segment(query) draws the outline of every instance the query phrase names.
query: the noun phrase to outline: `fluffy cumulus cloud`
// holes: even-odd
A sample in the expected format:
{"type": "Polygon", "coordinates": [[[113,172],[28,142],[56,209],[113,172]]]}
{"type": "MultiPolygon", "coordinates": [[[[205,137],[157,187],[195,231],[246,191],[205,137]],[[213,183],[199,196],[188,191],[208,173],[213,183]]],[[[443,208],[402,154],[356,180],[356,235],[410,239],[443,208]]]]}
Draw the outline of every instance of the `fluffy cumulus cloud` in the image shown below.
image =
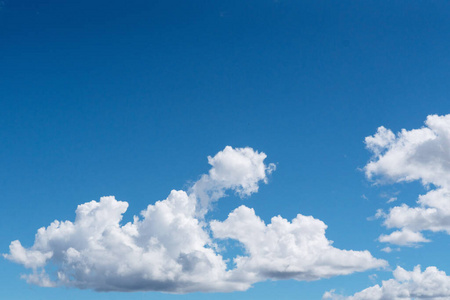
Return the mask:
{"type": "Polygon", "coordinates": [[[299,215],[291,222],[279,217],[274,217],[269,225],[265,225],[252,209],[242,206],[233,211],[226,220],[208,222],[205,216],[212,202],[226,195],[226,190],[231,190],[242,196],[247,196],[258,191],[258,183],[267,181],[267,175],[275,169],[273,165],[264,163],[266,155],[249,148],[235,148],[227,147],[212,157],[207,157],[212,169],[202,177],[187,191],[172,191],[167,198],[150,205],[131,221],[122,225],[122,217],[128,207],[128,203],[117,200],[112,196],[78,205],[75,221],[55,221],[47,227],[39,228],[32,247],[26,248],[18,240],[10,243],[10,251],[5,257],[30,269],[30,273],[22,276],[30,283],[45,286],[63,286],[102,291],[159,291],[179,293],[247,290],[255,281],[284,279],[311,280],[386,266],[386,261],[376,259],[367,251],[340,250],[333,247],[325,235],[326,226],[322,221],[306,216],[299,215]],[[229,267],[216,244],[218,239],[235,239],[245,247],[245,255],[235,257],[233,267],[229,267]]]}
{"type": "Polygon", "coordinates": [[[367,148],[373,152],[374,157],[365,167],[366,177],[382,182],[388,181],[399,182],[407,182],[418,180],[428,189],[427,193],[418,197],[417,205],[413,207],[404,204],[391,208],[388,213],[379,214],[384,220],[384,225],[389,228],[399,228],[390,235],[382,235],[379,241],[400,245],[412,245],[429,240],[422,236],[421,231],[442,231],[450,233],[450,115],[441,116],[429,115],[423,128],[411,130],[403,130],[397,134],[381,126],[375,135],[365,138],[367,148]]]}
{"type": "Polygon", "coordinates": [[[237,256],[234,260],[236,268],[233,272],[240,277],[253,281],[258,281],[268,279],[281,279],[314,280],[339,275],[343,275],[372,268],[382,267],[386,265],[385,261],[374,259],[368,251],[351,251],[334,248],[331,241],[327,240],[325,233],[327,226],[321,221],[312,217],[299,214],[291,222],[279,216],[273,217],[270,224],[266,225],[255,213],[253,209],[244,206],[240,206],[229,214],[228,218],[224,222],[215,221],[211,222],[211,228],[215,237],[223,239],[228,238],[242,242],[249,256],[237,256]]]}
{"type": "Polygon", "coordinates": [[[351,296],[347,297],[336,294],[334,290],[326,292],[323,296],[323,299],[342,300],[382,300],[386,299],[393,300],[414,300],[424,299],[445,300],[450,299],[450,276],[447,276],[445,272],[439,270],[435,267],[428,267],[422,273],[420,266],[416,266],[412,271],[408,271],[398,266],[393,273],[393,278],[382,282],[381,286],[377,285],[367,288],[351,296]]]}

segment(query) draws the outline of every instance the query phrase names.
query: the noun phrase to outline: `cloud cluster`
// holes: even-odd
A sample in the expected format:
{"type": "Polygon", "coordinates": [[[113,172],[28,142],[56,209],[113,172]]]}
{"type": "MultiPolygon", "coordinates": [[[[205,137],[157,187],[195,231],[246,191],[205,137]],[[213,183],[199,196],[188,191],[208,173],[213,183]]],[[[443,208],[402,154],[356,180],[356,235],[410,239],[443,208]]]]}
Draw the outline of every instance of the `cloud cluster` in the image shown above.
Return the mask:
{"type": "Polygon", "coordinates": [[[422,273],[420,266],[416,266],[413,271],[408,271],[398,266],[393,273],[394,278],[386,281],[382,281],[382,285],[375,285],[353,295],[354,296],[345,297],[341,295],[335,294],[334,290],[326,292],[323,296],[323,299],[342,300],[381,300],[386,299],[393,300],[430,299],[441,300],[450,299],[450,276],[447,276],[445,272],[439,270],[435,267],[428,267],[422,273]]]}
{"type": "Polygon", "coordinates": [[[408,131],[404,129],[396,135],[390,130],[380,127],[374,136],[367,137],[365,141],[368,149],[372,151],[374,155],[373,159],[365,166],[365,171],[368,178],[380,181],[408,182],[418,180],[430,190],[425,194],[418,197],[417,206],[411,207],[405,204],[391,208],[388,213],[378,215],[384,218],[384,225],[389,228],[399,228],[390,235],[383,235],[378,239],[383,242],[388,242],[393,244],[410,246],[420,242],[429,241],[422,235],[421,231],[442,231],[450,233],[450,115],[441,116],[431,115],[426,118],[425,127],[408,131]]]}
{"type": "Polygon", "coordinates": [[[166,199],[150,205],[130,222],[122,225],[122,217],[128,207],[128,203],[116,200],[113,196],[102,197],[99,202],[93,201],[78,206],[75,221],[54,221],[50,226],[41,228],[37,232],[34,243],[30,248],[23,247],[19,241],[13,241],[10,246],[10,253],[3,256],[30,269],[32,273],[22,276],[30,283],[46,286],[63,286],[104,291],[160,291],[178,293],[246,290],[256,281],[281,279],[312,280],[386,266],[386,261],[376,259],[367,251],[336,250],[325,236],[326,225],[322,221],[306,216],[299,215],[291,222],[279,217],[272,218],[271,224],[265,225],[252,209],[242,206],[231,212],[226,220],[207,222],[205,217],[211,202],[225,196],[227,190],[232,190],[241,196],[247,196],[258,191],[258,183],[267,181],[267,175],[274,170],[274,165],[264,165],[266,155],[249,148],[235,148],[227,147],[212,157],[207,158],[212,168],[187,191],[172,191],[166,199]],[[217,239],[235,239],[245,247],[245,256],[235,256],[233,268],[229,268],[216,244],[217,239]]]}

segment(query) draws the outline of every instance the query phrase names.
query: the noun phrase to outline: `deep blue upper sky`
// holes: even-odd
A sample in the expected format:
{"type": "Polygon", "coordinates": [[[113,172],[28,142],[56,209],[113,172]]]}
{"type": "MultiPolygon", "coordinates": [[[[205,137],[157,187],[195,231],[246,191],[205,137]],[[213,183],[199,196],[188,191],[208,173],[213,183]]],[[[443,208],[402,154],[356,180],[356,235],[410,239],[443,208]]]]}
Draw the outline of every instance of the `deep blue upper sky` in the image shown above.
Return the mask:
{"type": "MultiPolygon", "coordinates": [[[[77,205],[109,194],[130,203],[125,221],[148,205],[167,196],[171,189],[182,189],[208,170],[206,158],[229,145],[236,147],[250,146],[269,155],[266,161],[277,163],[277,169],[259,193],[244,201],[266,221],[278,213],[289,219],[300,213],[322,219],[329,227],[327,236],[340,248],[370,250],[374,256],[388,259],[393,267],[399,260],[380,251],[376,239],[382,230],[379,223],[365,220],[384,204],[377,187],[371,187],[360,170],[371,157],[363,144],[364,137],[374,134],[378,126],[383,125],[394,130],[419,128],[428,114],[445,114],[449,112],[450,79],[450,2],[440,1],[69,1],[40,1],[4,0],[0,7],[0,178],[0,253],[7,253],[10,241],[18,239],[30,247],[37,229],[56,220],[72,220],[77,205]]],[[[366,273],[315,282],[272,282],[259,284],[248,292],[233,294],[233,298],[288,299],[319,299],[325,290],[346,285],[351,293],[371,284],[366,273]]],[[[2,259],[0,279],[6,287],[0,293],[10,299],[79,299],[81,292],[86,299],[113,299],[183,298],[159,294],[99,294],[60,289],[26,288],[27,284],[19,279],[22,268],[2,259]]],[[[440,251],[425,247],[403,250],[401,261],[405,266],[438,264],[440,251]],[[437,255],[424,258],[425,251],[436,251],[437,255]]],[[[217,205],[212,217],[223,218],[242,201],[231,197],[217,205]]],[[[190,299],[207,298],[211,295],[185,295],[190,299]]],[[[450,264],[444,263],[438,267],[450,273],[450,264]]],[[[403,201],[414,203],[416,193],[403,201]]]]}

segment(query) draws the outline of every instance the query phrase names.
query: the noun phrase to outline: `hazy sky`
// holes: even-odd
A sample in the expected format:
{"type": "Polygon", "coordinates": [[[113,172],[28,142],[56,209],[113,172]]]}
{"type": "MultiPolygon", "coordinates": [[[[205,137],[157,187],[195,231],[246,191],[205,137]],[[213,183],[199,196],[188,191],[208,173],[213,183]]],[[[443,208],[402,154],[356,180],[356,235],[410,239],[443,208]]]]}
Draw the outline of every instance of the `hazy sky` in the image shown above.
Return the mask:
{"type": "Polygon", "coordinates": [[[450,234],[450,124],[450,3],[445,1],[45,1],[7,0],[0,2],[0,242],[0,299],[15,299],[259,299],[450,299],[450,262],[448,258],[450,234]]]}

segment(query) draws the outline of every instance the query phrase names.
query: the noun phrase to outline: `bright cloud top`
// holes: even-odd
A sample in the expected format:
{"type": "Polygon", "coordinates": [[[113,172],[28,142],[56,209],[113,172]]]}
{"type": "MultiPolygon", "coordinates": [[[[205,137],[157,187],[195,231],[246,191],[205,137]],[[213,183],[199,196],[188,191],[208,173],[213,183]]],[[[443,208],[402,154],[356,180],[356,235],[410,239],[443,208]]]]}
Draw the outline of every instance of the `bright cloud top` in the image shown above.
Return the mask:
{"type": "Polygon", "coordinates": [[[399,266],[393,273],[394,278],[386,281],[382,281],[382,285],[376,285],[368,288],[351,296],[347,297],[335,294],[333,290],[324,294],[323,299],[342,300],[381,300],[385,299],[396,300],[427,299],[444,300],[450,298],[450,276],[447,276],[445,272],[439,270],[435,267],[428,267],[425,271],[421,271],[420,266],[416,266],[413,271],[407,271],[399,266]]]}
{"type": "Polygon", "coordinates": [[[208,174],[202,175],[200,179],[193,185],[191,193],[195,195],[199,200],[198,207],[200,215],[204,215],[208,210],[211,202],[216,201],[224,196],[227,189],[232,189],[238,193],[241,197],[245,196],[249,196],[253,193],[258,192],[260,180],[267,183],[267,175],[273,172],[276,168],[275,164],[271,163],[267,166],[263,163],[267,155],[264,153],[259,153],[251,148],[238,148],[234,149],[228,145],[224,150],[217,153],[214,157],[208,156],[208,162],[212,167],[208,174]]]}
{"type": "Polygon", "coordinates": [[[410,207],[405,204],[391,208],[388,213],[378,213],[385,219],[383,224],[389,228],[400,228],[389,235],[382,235],[379,241],[400,245],[413,245],[419,242],[428,242],[422,235],[421,231],[427,230],[432,231],[444,231],[450,234],[450,115],[441,116],[429,115],[425,123],[425,127],[408,131],[404,129],[396,135],[391,131],[381,126],[375,135],[367,137],[365,141],[368,149],[374,153],[374,158],[365,167],[366,174],[369,179],[377,178],[377,180],[389,180],[397,182],[420,180],[425,187],[434,187],[424,195],[419,196],[416,207],[410,207]]]}
{"type": "Polygon", "coordinates": [[[272,218],[271,224],[265,225],[250,207],[241,206],[232,212],[225,221],[206,222],[204,217],[212,201],[216,201],[225,195],[226,190],[233,190],[243,197],[258,191],[259,181],[267,182],[267,175],[274,170],[274,165],[264,165],[266,155],[249,148],[227,148],[208,159],[212,168],[196,182],[188,192],[173,190],[166,199],[150,205],[129,223],[121,225],[122,217],[128,207],[128,203],[117,200],[113,197],[102,197],[99,202],[93,201],[78,206],[75,221],[55,221],[48,227],[39,229],[33,246],[25,249],[18,240],[10,244],[10,253],[3,256],[30,269],[32,273],[22,276],[30,283],[45,286],[63,286],[104,291],[161,291],[177,293],[247,290],[254,282],[270,279],[282,279],[311,280],[375,268],[384,267],[387,263],[383,260],[376,259],[367,251],[351,251],[334,248],[325,236],[326,224],[312,217],[299,215],[291,222],[279,217],[272,218]],[[244,245],[246,255],[234,257],[234,267],[229,269],[215,243],[216,239],[236,239],[244,245]]]}

